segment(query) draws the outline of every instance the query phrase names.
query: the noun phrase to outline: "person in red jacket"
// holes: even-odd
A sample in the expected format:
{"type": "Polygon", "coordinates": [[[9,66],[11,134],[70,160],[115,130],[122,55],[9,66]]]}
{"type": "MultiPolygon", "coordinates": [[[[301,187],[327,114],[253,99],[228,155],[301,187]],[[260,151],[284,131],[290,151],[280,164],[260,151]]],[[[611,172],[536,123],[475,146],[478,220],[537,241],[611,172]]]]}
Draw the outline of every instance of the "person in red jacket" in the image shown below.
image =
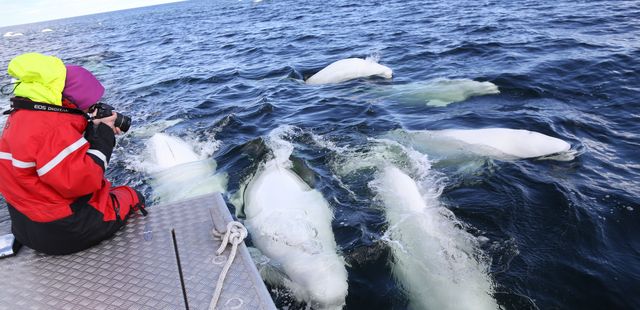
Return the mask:
{"type": "Polygon", "coordinates": [[[8,72],[18,80],[12,100],[12,107],[0,139],[0,192],[7,202],[14,236],[20,243],[41,252],[56,255],[70,254],[90,247],[110,237],[124,225],[129,215],[135,210],[144,211],[144,196],[128,186],[113,187],[104,175],[115,144],[115,135],[121,131],[113,125],[117,114],[99,119],[91,119],[86,113],[103,96],[104,88],[90,72],[80,66],[65,66],[60,59],[35,53],[19,55],[10,62],[8,72]]]}

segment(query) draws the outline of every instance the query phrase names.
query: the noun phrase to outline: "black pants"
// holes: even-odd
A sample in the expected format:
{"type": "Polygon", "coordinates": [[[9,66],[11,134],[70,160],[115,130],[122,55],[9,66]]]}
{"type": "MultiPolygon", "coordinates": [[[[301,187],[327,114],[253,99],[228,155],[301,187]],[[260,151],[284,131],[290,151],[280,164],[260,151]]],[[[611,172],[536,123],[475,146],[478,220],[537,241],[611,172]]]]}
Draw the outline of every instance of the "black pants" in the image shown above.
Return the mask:
{"type": "Polygon", "coordinates": [[[12,224],[12,231],[17,241],[28,247],[40,252],[53,255],[62,255],[74,253],[88,248],[99,243],[103,240],[110,238],[124,225],[125,221],[119,220],[105,222],[103,219],[103,214],[88,204],[84,204],[77,202],[72,205],[73,214],[67,217],[51,222],[44,223],[36,222],[31,220],[12,206],[7,203],[12,224]]]}

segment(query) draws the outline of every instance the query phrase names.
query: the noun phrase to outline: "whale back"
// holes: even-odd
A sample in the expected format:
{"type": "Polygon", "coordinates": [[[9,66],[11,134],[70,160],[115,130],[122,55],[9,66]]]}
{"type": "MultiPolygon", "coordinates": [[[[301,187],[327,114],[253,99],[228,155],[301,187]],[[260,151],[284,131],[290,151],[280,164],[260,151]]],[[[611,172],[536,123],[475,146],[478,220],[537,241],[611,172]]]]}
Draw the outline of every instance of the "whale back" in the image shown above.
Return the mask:
{"type": "Polygon", "coordinates": [[[329,65],[306,80],[306,84],[321,84],[338,83],[358,78],[364,77],[377,76],[389,79],[392,77],[392,70],[389,68],[370,59],[350,58],[334,62],[329,65]]]}
{"type": "Polygon", "coordinates": [[[432,106],[446,106],[451,103],[464,101],[471,97],[500,93],[498,87],[493,83],[486,81],[482,82],[469,79],[448,79],[441,78],[423,82],[418,82],[401,85],[396,85],[392,86],[390,91],[385,91],[389,98],[411,104],[426,104],[432,106]]]}
{"type": "Polygon", "coordinates": [[[457,157],[474,156],[483,156],[496,159],[507,160],[523,158],[532,158],[567,152],[571,148],[570,144],[560,139],[552,137],[536,132],[524,130],[503,128],[486,128],[482,129],[461,129],[406,131],[401,129],[390,131],[385,137],[411,147],[421,152],[440,159],[457,157]]]}
{"type": "Polygon", "coordinates": [[[485,146],[497,150],[502,153],[518,158],[531,158],[544,156],[567,151],[570,149],[570,144],[562,140],[536,132],[525,130],[501,128],[486,128],[484,129],[465,130],[457,129],[443,130],[438,133],[444,137],[448,137],[472,145],[485,146]]]}

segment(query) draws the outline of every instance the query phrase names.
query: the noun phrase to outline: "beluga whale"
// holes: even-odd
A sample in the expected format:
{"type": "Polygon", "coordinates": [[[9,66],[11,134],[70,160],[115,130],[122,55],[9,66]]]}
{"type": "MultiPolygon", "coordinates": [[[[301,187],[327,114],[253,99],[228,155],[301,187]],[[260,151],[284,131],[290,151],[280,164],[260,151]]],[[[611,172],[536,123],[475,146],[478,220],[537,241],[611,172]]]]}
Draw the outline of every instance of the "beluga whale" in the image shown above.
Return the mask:
{"type": "Polygon", "coordinates": [[[306,80],[306,83],[312,85],[339,83],[350,80],[365,77],[377,76],[388,79],[392,78],[392,69],[380,64],[370,56],[368,59],[354,58],[349,58],[336,61],[332,63],[306,80]]]}
{"type": "Polygon", "coordinates": [[[347,274],[344,259],[338,254],[331,223],[333,218],[333,214],[329,204],[319,191],[313,189],[291,169],[293,163],[288,159],[293,150],[292,144],[281,137],[288,127],[280,127],[271,133],[267,142],[274,156],[266,160],[244,188],[243,197],[245,218],[244,223],[250,233],[254,246],[269,259],[269,266],[260,270],[265,281],[273,285],[286,287],[297,300],[306,302],[312,309],[341,309],[345,303],[348,288],[347,283],[347,274]]]}
{"type": "Polygon", "coordinates": [[[227,179],[227,174],[216,174],[216,162],[197,154],[192,146],[184,140],[164,133],[156,133],[147,140],[143,167],[152,177],[151,183],[154,193],[154,197],[163,203],[178,201],[209,193],[226,191],[227,179]]]}
{"type": "Polygon", "coordinates": [[[446,106],[452,103],[464,101],[471,97],[501,93],[496,85],[488,81],[477,81],[469,79],[454,79],[438,78],[431,80],[405,84],[388,86],[387,89],[379,91],[383,98],[395,100],[402,103],[411,104],[425,104],[431,106],[446,106]]]}
{"type": "Polygon", "coordinates": [[[8,37],[23,36],[23,33],[17,32],[7,32],[2,36],[4,37],[8,37]]]}
{"type": "Polygon", "coordinates": [[[404,172],[393,165],[385,165],[379,172],[377,177],[370,185],[377,193],[385,208],[385,215],[389,225],[387,233],[393,256],[392,269],[395,277],[408,294],[410,309],[447,309],[456,310],[475,309],[486,310],[499,308],[493,296],[494,284],[488,273],[488,264],[478,248],[478,242],[472,235],[461,229],[452,212],[441,206],[436,197],[422,194],[417,182],[404,172]]]}
{"type": "Polygon", "coordinates": [[[432,169],[431,160],[423,154],[415,150],[388,139],[369,139],[368,143],[353,149],[342,150],[332,165],[337,175],[346,180],[364,177],[370,180],[366,185],[373,195],[372,205],[382,210],[387,223],[387,228],[381,239],[390,249],[391,255],[389,262],[394,278],[408,299],[408,309],[450,309],[454,310],[479,309],[499,309],[494,297],[494,284],[489,272],[490,261],[480,248],[480,243],[477,238],[465,230],[466,225],[458,220],[455,216],[440,200],[444,185],[444,181],[440,173],[432,169]]]}
{"type": "Polygon", "coordinates": [[[510,160],[532,158],[537,158],[554,155],[567,155],[554,158],[561,160],[569,160],[574,159],[569,151],[572,146],[563,140],[540,133],[521,129],[497,128],[484,128],[480,129],[456,129],[434,130],[418,130],[414,131],[401,129],[391,131],[384,136],[423,153],[430,155],[434,158],[449,158],[458,156],[481,156],[501,160],[510,160]]]}

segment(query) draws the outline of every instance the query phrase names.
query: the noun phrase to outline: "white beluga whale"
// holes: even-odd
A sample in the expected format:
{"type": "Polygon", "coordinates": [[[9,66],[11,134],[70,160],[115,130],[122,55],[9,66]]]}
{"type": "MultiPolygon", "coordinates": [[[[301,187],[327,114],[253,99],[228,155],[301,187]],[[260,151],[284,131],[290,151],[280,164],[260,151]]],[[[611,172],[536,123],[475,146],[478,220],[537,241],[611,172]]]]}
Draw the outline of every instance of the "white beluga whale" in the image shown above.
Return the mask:
{"type": "Polygon", "coordinates": [[[529,158],[535,158],[553,155],[564,154],[568,156],[553,158],[563,160],[570,160],[574,157],[569,153],[571,145],[563,140],[532,131],[516,129],[500,128],[485,128],[483,129],[468,129],[422,130],[414,131],[398,129],[387,133],[385,137],[396,141],[435,158],[447,158],[459,156],[480,156],[503,160],[509,160],[529,158]]]}
{"type": "Polygon", "coordinates": [[[372,58],[363,59],[359,58],[347,58],[332,63],[306,80],[306,84],[325,84],[338,83],[363,77],[378,76],[388,79],[392,78],[392,69],[383,65],[379,64],[372,58]]]}
{"type": "Polygon", "coordinates": [[[10,37],[23,36],[23,33],[18,32],[14,32],[8,31],[10,32],[6,32],[3,36],[4,37],[10,37]]]}
{"type": "Polygon", "coordinates": [[[271,270],[260,270],[266,282],[276,285],[282,285],[289,289],[296,299],[306,302],[312,309],[341,309],[345,302],[348,288],[347,283],[347,273],[344,260],[337,252],[337,247],[331,225],[333,214],[328,202],[324,198],[321,193],[313,189],[291,170],[291,162],[289,158],[293,146],[284,140],[270,144],[274,157],[266,161],[251,179],[244,190],[244,213],[246,217],[244,223],[250,233],[255,247],[270,260],[271,270]],[[279,142],[280,146],[272,147],[279,142]]]}
{"type": "Polygon", "coordinates": [[[471,97],[501,93],[496,85],[488,81],[482,82],[476,81],[469,79],[451,79],[440,78],[424,82],[417,82],[406,84],[389,86],[388,89],[380,91],[383,97],[392,99],[400,102],[412,104],[424,104],[432,106],[445,106],[451,103],[463,101],[471,97]]]}
{"type": "Polygon", "coordinates": [[[384,206],[384,210],[389,226],[387,233],[393,255],[392,270],[399,283],[408,294],[410,309],[498,309],[498,305],[492,296],[494,285],[488,273],[488,265],[479,249],[477,239],[462,229],[451,211],[441,206],[436,195],[423,195],[417,183],[405,173],[393,165],[388,165],[381,168],[375,180],[369,186],[375,191],[384,206]]]}
{"type": "Polygon", "coordinates": [[[152,184],[155,196],[163,203],[168,203],[215,192],[225,192],[227,183],[227,174],[215,174],[216,162],[210,159],[203,158],[197,154],[192,146],[182,139],[162,133],[157,133],[147,140],[144,166],[146,171],[152,175],[152,184]]]}
{"type": "Polygon", "coordinates": [[[371,178],[367,185],[375,197],[375,205],[381,207],[389,226],[381,240],[390,247],[391,253],[390,263],[394,277],[407,296],[410,309],[499,309],[492,295],[494,285],[488,273],[490,264],[480,249],[478,239],[464,230],[464,224],[457,221],[453,213],[439,201],[443,187],[440,173],[432,169],[431,162],[424,154],[389,139],[369,139],[369,144],[349,150],[343,150],[332,164],[334,172],[345,181],[363,177],[371,178]]]}

